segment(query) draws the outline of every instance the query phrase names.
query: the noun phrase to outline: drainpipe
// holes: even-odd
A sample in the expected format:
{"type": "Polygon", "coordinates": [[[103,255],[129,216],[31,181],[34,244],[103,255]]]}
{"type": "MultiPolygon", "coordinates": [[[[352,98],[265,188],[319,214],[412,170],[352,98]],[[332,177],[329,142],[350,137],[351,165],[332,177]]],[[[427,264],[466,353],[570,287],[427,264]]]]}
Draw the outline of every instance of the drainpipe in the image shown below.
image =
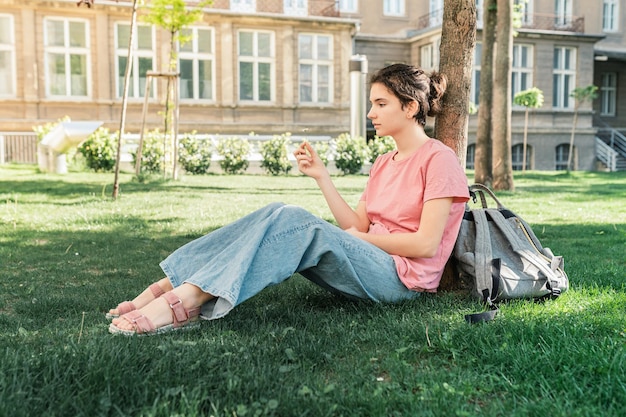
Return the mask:
{"type": "Polygon", "coordinates": [[[359,137],[366,138],[366,79],[368,70],[367,67],[367,57],[364,55],[353,55],[350,60],[349,71],[350,69],[350,133],[352,137],[359,137]]]}

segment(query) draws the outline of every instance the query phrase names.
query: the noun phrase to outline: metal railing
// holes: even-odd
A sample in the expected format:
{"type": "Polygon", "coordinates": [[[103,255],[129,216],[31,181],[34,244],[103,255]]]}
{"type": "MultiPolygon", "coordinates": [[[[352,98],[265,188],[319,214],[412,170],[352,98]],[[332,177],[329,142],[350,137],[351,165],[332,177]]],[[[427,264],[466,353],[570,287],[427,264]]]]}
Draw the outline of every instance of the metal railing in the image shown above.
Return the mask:
{"type": "Polygon", "coordinates": [[[597,131],[597,136],[605,143],[624,157],[626,157],[626,136],[617,130],[610,128],[602,128],[597,131]]]}
{"type": "MultiPolygon", "coordinates": [[[[0,132],[0,164],[9,163],[15,163],[34,164],[38,163],[37,155],[38,151],[38,141],[36,133],[24,132],[0,132]]],[[[248,156],[248,161],[259,161],[262,159],[260,151],[260,146],[262,142],[272,139],[274,135],[255,135],[243,134],[239,135],[235,134],[223,135],[199,134],[194,136],[200,140],[207,140],[211,141],[214,147],[221,138],[239,138],[248,140],[251,146],[251,150],[248,156]]],[[[122,139],[122,146],[120,160],[127,163],[132,162],[132,153],[136,151],[139,141],[139,134],[126,133],[122,139]]],[[[290,139],[292,143],[288,157],[294,159],[290,152],[302,141],[306,140],[313,143],[318,142],[330,142],[332,138],[329,136],[317,135],[291,135],[290,139]]],[[[220,158],[215,151],[212,158],[218,161],[220,158]]],[[[114,138],[117,140],[117,133],[114,138]]],[[[185,135],[182,133],[179,138],[185,135]]]]}
{"type": "MultiPolygon", "coordinates": [[[[549,14],[526,14],[521,21],[521,28],[526,29],[556,31],[563,31],[579,33],[584,33],[584,17],[549,14]]],[[[440,26],[443,20],[443,10],[439,9],[418,18],[416,30],[420,30],[440,26]]],[[[482,20],[477,20],[477,27],[482,29],[482,20]]]]}
{"type": "Polygon", "coordinates": [[[38,141],[37,134],[33,132],[0,132],[0,164],[9,162],[31,164],[37,163],[37,145],[38,141]]]}
{"type": "Polygon", "coordinates": [[[608,145],[600,138],[596,136],[595,141],[595,152],[597,159],[605,165],[606,165],[609,171],[613,172],[617,170],[617,159],[618,153],[612,148],[608,145]]]}

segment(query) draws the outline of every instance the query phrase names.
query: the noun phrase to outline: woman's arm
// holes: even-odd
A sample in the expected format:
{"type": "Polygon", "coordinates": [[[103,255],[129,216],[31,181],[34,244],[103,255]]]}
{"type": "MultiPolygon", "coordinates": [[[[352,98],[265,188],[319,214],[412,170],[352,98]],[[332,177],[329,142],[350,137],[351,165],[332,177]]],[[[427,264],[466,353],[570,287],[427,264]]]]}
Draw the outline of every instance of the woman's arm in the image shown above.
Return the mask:
{"type": "Polygon", "coordinates": [[[364,233],[354,228],[346,230],[350,233],[377,246],[390,254],[408,257],[430,258],[436,254],[443,236],[452,204],[454,198],[440,198],[427,201],[424,205],[421,217],[419,231],[411,233],[397,233],[380,235],[364,233]]]}
{"type": "Polygon", "coordinates": [[[355,210],[347,204],[336,188],[328,172],[321,159],[314,149],[309,143],[305,141],[294,151],[294,155],[297,161],[300,172],[313,178],[317,183],[333,215],[339,226],[343,229],[353,228],[359,231],[366,232],[369,227],[369,220],[367,217],[364,203],[361,201],[355,210]]]}

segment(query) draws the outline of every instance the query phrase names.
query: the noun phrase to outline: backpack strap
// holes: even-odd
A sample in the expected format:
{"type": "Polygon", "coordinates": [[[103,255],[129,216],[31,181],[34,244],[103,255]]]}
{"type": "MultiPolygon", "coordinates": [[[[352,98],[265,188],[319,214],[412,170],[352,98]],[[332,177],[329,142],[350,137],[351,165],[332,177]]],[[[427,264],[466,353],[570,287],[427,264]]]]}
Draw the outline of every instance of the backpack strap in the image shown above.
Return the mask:
{"type": "Polygon", "coordinates": [[[474,222],[476,229],[476,237],[474,253],[475,259],[476,289],[481,298],[484,303],[491,303],[491,296],[493,288],[493,282],[491,274],[492,256],[491,240],[485,210],[473,210],[474,222]]]}
{"type": "MultiPolygon", "coordinates": [[[[498,282],[497,277],[492,276],[494,272],[499,273],[499,265],[494,265],[494,262],[499,263],[499,260],[493,260],[492,255],[491,240],[485,211],[481,209],[472,210],[476,232],[476,236],[474,253],[475,265],[476,290],[488,308],[487,311],[465,315],[465,320],[469,323],[476,323],[493,320],[498,311],[498,309],[492,301],[492,296],[494,289],[494,282],[498,282]]],[[[485,197],[481,195],[481,201],[485,197]]]]}

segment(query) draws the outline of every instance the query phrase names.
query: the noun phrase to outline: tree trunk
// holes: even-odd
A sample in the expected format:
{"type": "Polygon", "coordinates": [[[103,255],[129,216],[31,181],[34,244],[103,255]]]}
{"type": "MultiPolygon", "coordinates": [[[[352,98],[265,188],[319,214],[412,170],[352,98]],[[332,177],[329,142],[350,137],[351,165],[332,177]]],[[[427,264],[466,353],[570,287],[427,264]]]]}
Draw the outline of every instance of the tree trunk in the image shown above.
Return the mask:
{"type": "Polygon", "coordinates": [[[120,167],[122,142],[125,125],[128,99],[131,73],[132,69],[133,55],[133,40],[136,30],[135,28],[137,15],[138,1],[134,0],[133,1],[131,16],[129,41],[124,81],[120,122],[118,137],[116,159],[112,197],[114,199],[118,198],[119,190],[119,177],[120,167]]]}
{"type": "Polygon", "coordinates": [[[497,14],[497,0],[485,0],[483,11],[483,22],[482,45],[480,68],[480,78],[477,134],[474,160],[475,170],[475,182],[491,186],[493,175],[492,154],[493,156],[492,127],[493,93],[493,71],[494,49],[497,14]]]}
{"type": "Polygon", "coordinates": [[[512,6],[513,0],[497,0],[497,17],[496,50],[493,104],[493,189],[498,190],[514,190],[511,154],[511,134],[510,130],[511,114],[511,75],[512,43],[512,6]]]}
{"type": "MultiPolygon", "coordinates": [[[[435,124],[435,137],[454,150],[458,156],[460,164],[465,167],[467,144],[467,127],[469,119],[469,110],[471,79],[473,58],[476,36],[476,15],[475,0],[444,0],[444,7],[440,53],[440,71],[448,77],[448,87],[444,98],[444,105],[442,113],[438,115],[435,124]]],[[[449,290],[459,286],[458,273],[451,257],[446,266],[440,284],[440,290],[449,290]]]]}
{"type": "Polygon", "coordinates": [[[435,137],[453,149],[456,153],[462,166],[465,166],[467,143],[467,127],[469,119],[469,104],[473,58],[476,36],[476,13],[475,0],[444,0],[444,6],[440,52],[440,71],[448,77],[448,87],[443,100],[444,109],[438,116],[435,123],[435,137]]]}
{"type": "Polygon", "coordinates": [[[579,104],[577,100],[575,106],[573,124],[571,131],[568,156],[567,169],[567,173],[574,169],[573,168],[574,141],[577,123],[578,115],[579,104]]]}

